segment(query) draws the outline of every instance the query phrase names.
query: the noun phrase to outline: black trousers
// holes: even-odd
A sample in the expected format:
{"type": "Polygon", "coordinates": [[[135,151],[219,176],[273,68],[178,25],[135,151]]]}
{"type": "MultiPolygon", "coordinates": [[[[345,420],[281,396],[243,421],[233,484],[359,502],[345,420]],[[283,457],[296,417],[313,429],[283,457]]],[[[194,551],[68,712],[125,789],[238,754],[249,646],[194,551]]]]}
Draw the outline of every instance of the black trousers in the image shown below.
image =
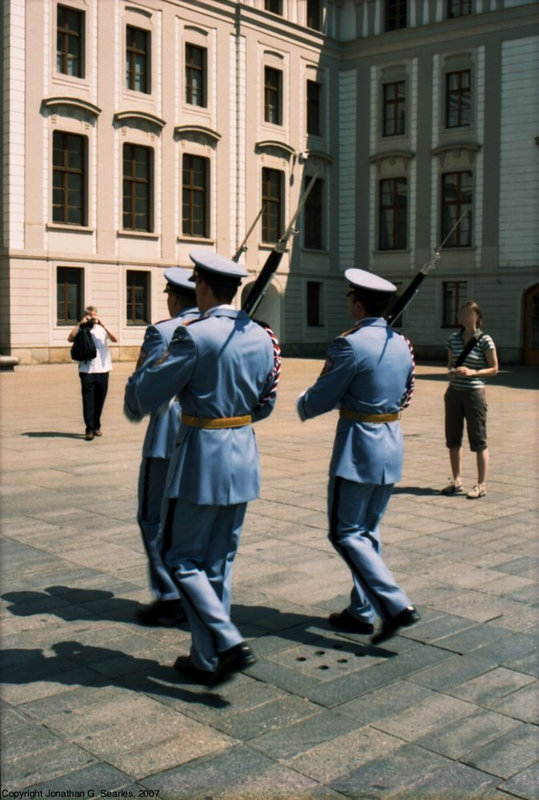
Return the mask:
{"type": "Polygon", "coordinates": [[[101,428],[101,415],[108,389],[109,373],[85,373],[79,372],[81,383],[81,389],[83,409],[83,416],[86,428],[86,433],[95,432],[101,428]]]}

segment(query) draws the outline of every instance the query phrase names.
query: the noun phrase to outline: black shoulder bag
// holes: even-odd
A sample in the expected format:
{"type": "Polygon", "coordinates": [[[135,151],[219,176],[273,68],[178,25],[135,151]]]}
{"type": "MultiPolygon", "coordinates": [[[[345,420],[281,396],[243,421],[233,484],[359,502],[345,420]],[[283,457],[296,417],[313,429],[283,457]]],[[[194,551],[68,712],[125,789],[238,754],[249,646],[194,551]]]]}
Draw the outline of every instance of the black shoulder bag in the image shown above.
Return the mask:
{"type": "Polygon", "coordinates": [[[97,354],[97,351],[94,339],[91,334],[91,327],[86,324],[82,324],[79,328],[72,345],[71,350],[71,359],[75,361],[89,361],[95,358],[97,354]]]}
{"type": "Polygon", "coordinates": [[[455,362],[453,368],[455,369],[462,365],[468,355],[474,347],[480,340],[484,336],[483,331],[477,330],[468,341],[465,345],[464,349],[455,362]]]}

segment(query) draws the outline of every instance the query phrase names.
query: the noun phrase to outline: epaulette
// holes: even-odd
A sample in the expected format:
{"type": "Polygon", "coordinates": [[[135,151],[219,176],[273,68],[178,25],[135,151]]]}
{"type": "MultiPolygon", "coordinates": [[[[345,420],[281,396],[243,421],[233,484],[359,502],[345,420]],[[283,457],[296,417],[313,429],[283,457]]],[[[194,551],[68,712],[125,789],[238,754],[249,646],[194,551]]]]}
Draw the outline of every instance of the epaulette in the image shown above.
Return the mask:
{"type": "Polygon", "coordinates": [[[165,318],[162,320],[160,320],[152,324],[155,326],[160,324],[166,322],[170,321],[171,318],[165,318]]]}
{"type": "Polygon", "coordinates": [[[203,320],[209,318],[204,316],[199,316],[201,317],[196,317],[181,323],[181,325],[186,326],[188,326],[192,324],[203,320]]]}
{"type": "Polygon", "coordinates": [[[345,331],[340,334],[340,336],[344,336],[343,337],[351,334],[357,330],[358,330],[357,326],[354,326],[354,327],[345,331]]]}

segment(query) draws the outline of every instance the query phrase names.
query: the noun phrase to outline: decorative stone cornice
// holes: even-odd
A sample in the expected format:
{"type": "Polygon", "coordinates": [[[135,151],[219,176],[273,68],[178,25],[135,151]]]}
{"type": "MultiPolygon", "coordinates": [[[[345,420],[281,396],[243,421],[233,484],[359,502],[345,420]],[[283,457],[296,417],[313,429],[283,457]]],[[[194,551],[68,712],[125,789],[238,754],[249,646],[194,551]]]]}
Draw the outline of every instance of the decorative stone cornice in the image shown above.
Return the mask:
{"type": "Polygon", "coordinates": [[[116,112],[114,115],[114,121],[120,124],[132,120],[148,123],[155,126],[160,129],[164,128],[166,121],[149,112],[133,110],[125,110],[127,111],[116,112]]]}
{"type": "Polygon", "coordinates": [[[100,116],[102,109],[90,102],[79,98],[58,96],[55,96],[42,99],[42,106],[51,109],[51,111],[57,111],[60,106],[64,106],[82,111],[95,117],[100,116]]]}
{"type": "Polygon", "coordinates": [[[218,132],[205,126],[199,125],[188,125],[175,126],[174,131],[175,136],[180,138],[184,136],[197,136],[209,138],[211,140],[216,143],[222,138],[218,132]]]}
{"type": "Polygon", "coordinates": [[[255,143],[255,150],[258,152],[268,152],[266,151],[276,150],[280,152],[287,158],[296,155],[296,149],[285,143],[275,140],[263,140],[255,143]]]}
{"type": "Polygon", "coordinates": [[[409,161],[416,157],[414,151],[404,150],[395,150],[387,151],[380,151],[370,156],[369,161],[372,163],[377,163],[386,160],[392,160],[401,159],[405,161],[409,161]]]}
{"type": "Polygon", "coordinates": [[[472,153],[477,152],[481,149],[481,145],[477,143],[472,143],[468,142],[464,143],[455,142],[438,146],[432,150],[432,155],[437,157],[448,153],[464,151],[472,153]]]}

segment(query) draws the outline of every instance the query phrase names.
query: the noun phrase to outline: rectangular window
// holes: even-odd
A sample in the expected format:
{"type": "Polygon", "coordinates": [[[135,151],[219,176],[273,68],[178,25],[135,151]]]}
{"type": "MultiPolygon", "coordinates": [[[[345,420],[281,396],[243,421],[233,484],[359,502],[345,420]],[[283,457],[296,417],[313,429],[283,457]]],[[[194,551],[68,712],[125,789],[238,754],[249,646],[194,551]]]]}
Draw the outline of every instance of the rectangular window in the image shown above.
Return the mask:
{"type": "Polygon", "coordinates": [[[86,138],[78,135],[56,131],[53,134],[53,189],[52,212],[53,222],[62,224],[86,226],[86,184],[87,180],[86,151],[86,138]]]}
{"type": "MultiPolygon", "coordinates": [[[[304,211],[304,247],[307,249],[322,250],[323,246],[323,208],[322,204],[323,194],[323,181],[317,178],[306,200],[304,211]]],[[[310,177],[305,177],[304,188],[305,190],[311,179],[310,177]]]]}
{"type": "Polygon", "coordinates": [[[152,231],[152,216],[151,212],[152,194],[152,150],[146,147],[130,144],[124,144],[123,149],[123,226],[124,230],[152,231]]]}
{"type": "Polygon", "coordinates": [[[83,58],[84,12],[62,5],[57,5],[57,72],[80,78],[84,77],[83,70],[83,58]]]}
{"type": "Polygon", "coordinates": [[[318,327],[322,326],[321,306],[322,284],[321,282],[308,281],[306,284],[306,309],[307,327],[318,327]]]}
{"type": "Polygon", "coordinates": [[[126,321],[128,325],[144,325],[150,323],[150,271],[143,271],[127,270],[126,275],[126,321]]]}
{"type": "Polygon", "coordinates": [[[451,72],[446,74],[446,127],[449,128],[467,126],[471,124],[471,70],[459,70],[461,71],[451,72]]]}
{"type": "Polygon", "coordinates": [[[150,64],[149,53],[150,34],[146,31],[132,26],[127,26],[126,31],[126,88],[130,90],[145,93],[150,93],[150,79],[149,68],[150,64]]]}
{"type": "Polygon", "coordinates": [[[262,241],[266,243],[276,243],[282,232],[282,208],[283,204],[282,199],[283,173],[278,170],[267,168],[262,168],[262,202],[263,206],[262,219],[262,241]]]}
{"type": "Polygon", "coordinates": [[[269,67],[265,67],[264,74],[264,121],[277,125],[282,125],[282,71],[269,67]]]}
{"type": "Polygon", "coordinates": [[[208,213],[209,203],[208,191],[209,181],[209,162],[207,158],[186,154],[184,154],[182,164],[182,233],[187,236],[209,237],[208,213]]]}
{"type": "Polygon", "coordinates": [[[307,27],[319,31],[323,30],[322,29],[321,0],[307,0],[307,27]]]}
{"type": "Polygon", "coordinates": [[[385,5],[385,31],[391,31],[401,29],[407,27],[407,0],[386,0],[385,5]]]}
{"type": "Polygon", "coordinates": [[[319,136],[321,133],[321,110],[320,106],[321,94],[321,85],[315,81],[307,80],[307,133],[313,135],[319,136]]]}
{"type": "Polygon", "coordinates": [[[447,0],[447,14],[448,18],[454,18],[472,14],[472,5],[471,0],[447,0]]]}
{"type": "Polygon", "coordinates": [[[380,180],[379,193],[379,213],[380,217],[379,232],[379,246],[380,250],[406,249],[407,245],[407,178],[392,178],[380,180]]]}
{"type": "Polygon", "coordinates": [[[207,64],[207,49],[190,44],[186,44],[185,51],[185,65],[186,103],[202,107],[207,107],[207,102],[206,98],[207,92],[206,86],[207,64]]]}
{"type": "Polygon", "coordinates": [[[448,173],[442,175],[442,241],[449,235],[449,239],[445,243],[444,247],[470,247],[472,243],[472,172],[468,171],[448,173]],[[452,230],[456,224],[456,228],[452,230]]]}
{"type": "Polygon", "coordinates": [[[467,281],[451,281],[443,283],[443,316],[442,327],[456,327],[459,325],[458,320],[458,311],[460,307],[466,299],[467,291],[467,281]]]}
{"type": "Polygon", "coordinates": [[[405,81],[390,82],[383,85],[383,136],[403,135],[405,132],[405,117],[406,99],[405,90],[406,86],[405,81]]]}
{"type": "Polygon", "coordinates": [[[83,307],[83,291],[82,293],[84,269],[69,267],[58,267],[56,284],[57,290],[57,325],[73,325],[81,319],[83,307]]]}
{"type": "Polygon", "coordinates": [[[282,0],[265,0],[264,5],[265,10],[282,16],[282,0]]]}

